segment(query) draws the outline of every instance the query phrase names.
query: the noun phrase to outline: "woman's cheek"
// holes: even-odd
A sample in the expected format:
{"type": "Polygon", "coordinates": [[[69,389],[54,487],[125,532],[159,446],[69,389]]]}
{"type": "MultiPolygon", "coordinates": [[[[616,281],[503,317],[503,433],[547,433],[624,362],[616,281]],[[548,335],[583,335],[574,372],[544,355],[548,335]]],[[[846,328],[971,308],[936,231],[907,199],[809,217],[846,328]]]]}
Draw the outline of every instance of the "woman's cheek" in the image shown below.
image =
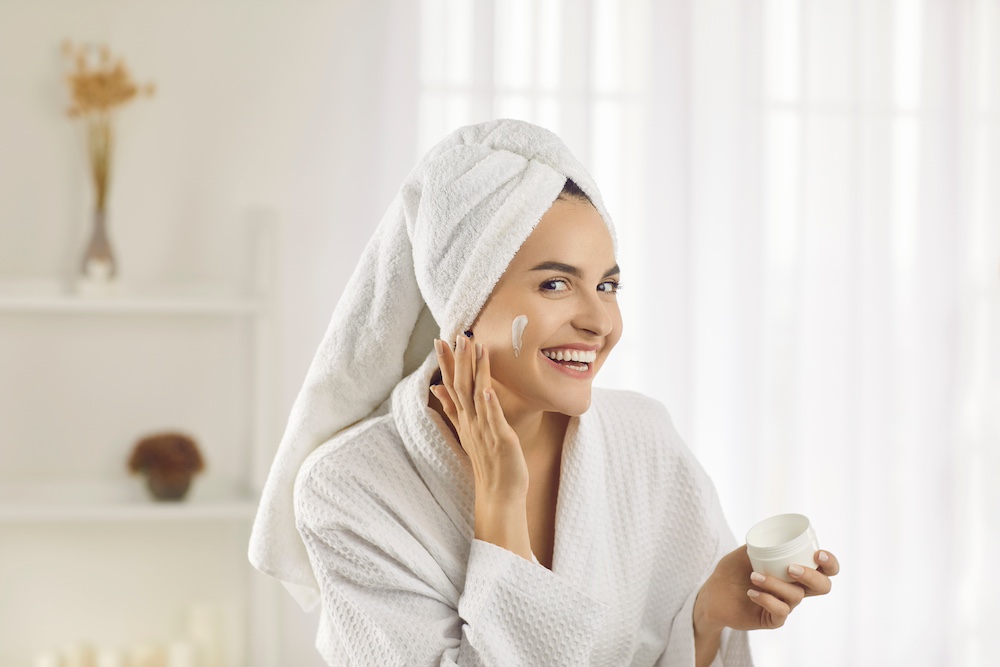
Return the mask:
{"type": "Polygon", "coordinates": [[[602,356],[602,366],[607,360],[608,356],[620,340],[623,332],[623,323],[619,309],[616,303],[611,314],[613,325],[612,330],[606,338],[605,347],[602,356]]]}
{"type": "Polygon", "coordinates": [[[613,341],[611,344],[612,347],[618,343],[623,333],[623,322],[619,308],[615,305],[615,316],[614,320],[615,322],[612,334],[613,341]]]}

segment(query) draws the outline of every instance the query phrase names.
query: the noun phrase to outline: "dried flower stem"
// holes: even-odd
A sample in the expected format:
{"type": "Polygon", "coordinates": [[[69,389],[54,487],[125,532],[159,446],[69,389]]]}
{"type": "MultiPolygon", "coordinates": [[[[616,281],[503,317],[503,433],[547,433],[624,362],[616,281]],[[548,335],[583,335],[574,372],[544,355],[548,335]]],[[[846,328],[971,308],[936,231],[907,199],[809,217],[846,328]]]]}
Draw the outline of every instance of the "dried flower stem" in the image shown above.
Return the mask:
{"type": "Polygon", "coordinates": [[[96,114],[87,120],[88,145],[88,151],[93,182],[95,189],[97,211],[104,212],[109,188],[113,142],[113,130],[112,119],[109,114],[96,114]]]}
{"type": "Polygon", "coordinates": [[[86,125],[88,154],[96,198],[96,208],[98,212],[105,212],[110,179],[114,131],[113,122],[115,109],[124,105],[140,94],[152,95],[155,89],[150,84],[141,89],[133,82],[123,60],[111,63],[110,51],[106,45],[99,47],[99,68],[90,68],[87,54],[94,49],[86,44],[76,48],[67,40],[63,45],[63,53],[75,64],[75,70],[66,78],[73,104],[68,111],[69,117],[83,117],[86,125]]]}

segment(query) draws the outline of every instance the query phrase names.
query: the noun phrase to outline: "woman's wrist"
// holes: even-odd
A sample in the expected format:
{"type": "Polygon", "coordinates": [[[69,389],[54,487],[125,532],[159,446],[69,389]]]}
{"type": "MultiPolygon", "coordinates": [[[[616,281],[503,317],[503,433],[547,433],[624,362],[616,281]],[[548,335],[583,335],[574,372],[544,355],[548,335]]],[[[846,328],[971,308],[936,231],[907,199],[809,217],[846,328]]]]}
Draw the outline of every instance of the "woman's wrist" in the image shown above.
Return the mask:
{"type": "Polygon", "coordinates": [[[692,618],[695,634],[707,637],[721,633],[725,625],[716,621],[710,613],[707,597],[711,597],[705,592],[704,587],[698,592],[693,609],[692,618]]]}
{"type": "Polygon", "coordinates": [[[475,505],[475,518],[474,522],[475,538],[492,543],[515,553],[528,560],[533,559],[527,525],[527,506],[526,499],[520,498],[498,499],[477,498],[475,505]]]}
{"type": "Polygon", "coordinates": [[[713,621],[707,609],[707,604],[702,594],[705,590],[700,590],[694,605],[692,616],[696,659],[696,667],[709,666],[720,649],[722,632],[725,626],[713,621]]]}

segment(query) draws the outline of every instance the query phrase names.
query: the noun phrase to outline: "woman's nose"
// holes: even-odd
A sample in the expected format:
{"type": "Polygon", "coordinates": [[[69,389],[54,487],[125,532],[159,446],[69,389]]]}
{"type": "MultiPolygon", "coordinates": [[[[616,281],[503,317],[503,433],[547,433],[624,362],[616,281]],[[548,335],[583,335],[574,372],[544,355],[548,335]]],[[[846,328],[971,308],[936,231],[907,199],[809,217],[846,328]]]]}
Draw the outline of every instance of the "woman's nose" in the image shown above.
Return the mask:
{"type": "Polygon", "coordinates": [[[610,334],[613,328],[613,320],[608,311],[609,304],[605,303],[596,292],[581,297],[578,311],[574,319],[574,326],[579,329],[587,330],[597,336],[604,337],[610,334]]]}

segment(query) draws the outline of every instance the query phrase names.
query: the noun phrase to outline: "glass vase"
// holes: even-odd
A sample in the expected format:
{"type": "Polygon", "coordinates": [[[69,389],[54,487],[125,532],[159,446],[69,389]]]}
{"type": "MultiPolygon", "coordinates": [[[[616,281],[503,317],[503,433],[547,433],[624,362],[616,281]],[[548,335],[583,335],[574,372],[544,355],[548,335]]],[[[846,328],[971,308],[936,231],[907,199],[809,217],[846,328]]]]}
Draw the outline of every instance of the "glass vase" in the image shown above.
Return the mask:
{"type": "Polygon", "coordinates": [[[116,263],[107,233],[106,212],[100,209],[94,210],[91,236],[81,264],[81,275],[86,280],[99,283],[113,281],[117,273],[116,263]]]}

